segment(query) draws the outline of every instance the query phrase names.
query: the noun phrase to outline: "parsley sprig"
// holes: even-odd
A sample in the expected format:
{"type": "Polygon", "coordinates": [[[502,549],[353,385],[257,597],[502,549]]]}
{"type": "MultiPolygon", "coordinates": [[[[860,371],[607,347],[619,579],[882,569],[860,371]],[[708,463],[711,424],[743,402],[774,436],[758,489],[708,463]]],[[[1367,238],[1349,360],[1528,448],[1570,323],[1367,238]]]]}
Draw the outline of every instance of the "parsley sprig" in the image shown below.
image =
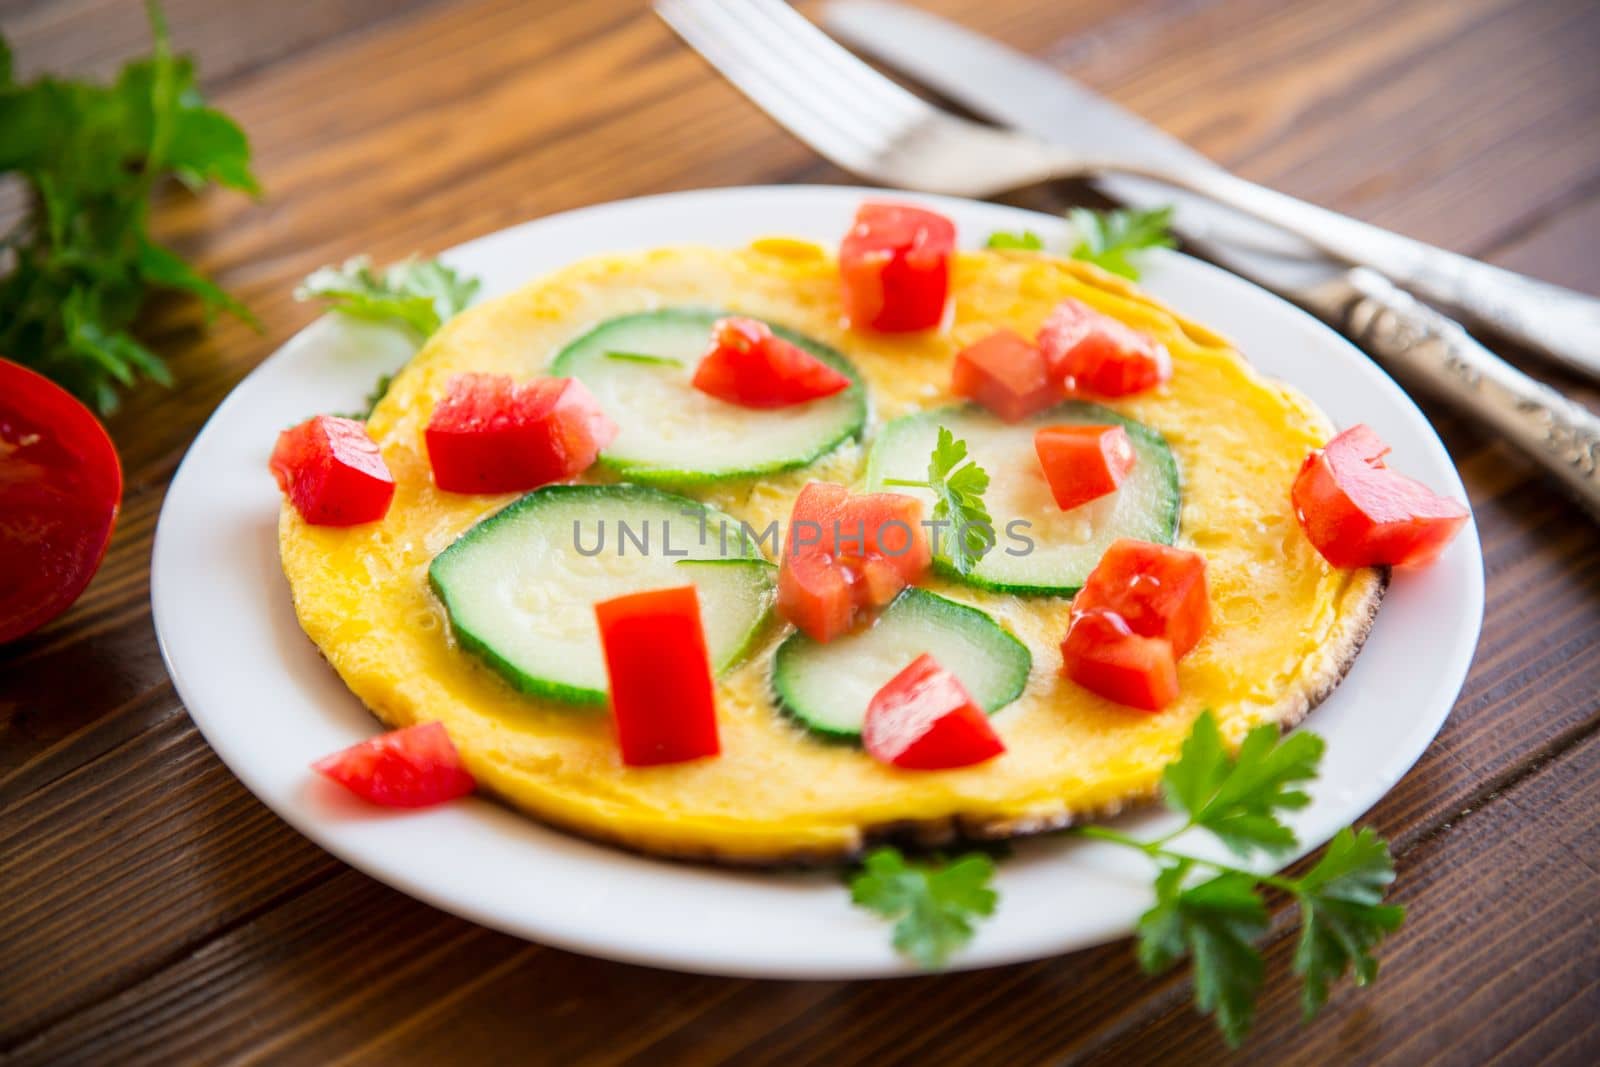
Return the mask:
{"type": "Polygon", "coordinates": [[[883,481],[888,486],[930,489],[936,496],[932,517],[936,530],[948,525],[953,535],[950,539],[950,562],[960,574],[967,575],[995,543],[994,524],[982,497],[991,483],[988,473],[973,460],[968,460],[968,447],[965,441],[955,437],[948,428],[941,426],[930,459],[927,481],[888,478],[883,481]]]}
{"type": "MultiPolygon", "coordinates": [[[[1316,777],[1324,747],[1321,739],[1305,732],[1280,738],[1274,724],[1251,730],[1235,756],[1229,754],[1210,711],[1197,720],[1176,761],[1163,772],[1163,792],[1167,805],[1187,818],[1181,828],[1145,842],[1107,827],[1089,826],[1075,831],[1083,836],[1136,849],[1156,863],[1155,904],[1138,920],[1136,953],[1143,970],[1156,974],[1190,958],[1196,1008],[1214,1016],[1225,1041],[1238,1046],[1250,1029],[1264,978],[1264,964],[1257,943],[1268,931],[1269,916],[1263,891],[1269,888],[1291,896],[1299,906],[1300,929],[1292,966],[1302,982],[1302,1010],[1308,1020],[1325,1004],[1330,984],[1349,972],[1362,987],[1376,979],[1378,965],[1372,951],[1404,922],[1404,908],[1382,902],[1395,871],[1387,843],[1370,829],[1340,829],[1312,868],[1299,877],[1261,873],[1172,848],[1173,839],[1194,829],[1209,831],[1240,857],[1287,854],[1298,846],[1295,835],[1278,814],[1304,807],[1310,800],[1300,786],[1316,777]]],[[[966,855],[948,865],[909,863],[892,849],[873,853],[851,883],[855,903],[897,920],[894,944],[924,967],[937,967],[971,938],[975,921],[992,913],[996,897],[986,884],[993,866],[983,854],[966,855]]]]}
{"type": "Polygon", "coordinates": [[[309,274],[294,295],[301,301],[319,301],[344,314],[368,320],[396,322],[411,329],[424,341],[471,302],[481,284],[480,279],[467,277],[435,259],[409,258],[380,271],[373,268],[367,256],[356,256],[337,266],[325,266],[309,274]]]}
{"type": "Polygon", "coordinates": [[[120,391],[143,378],[169,385],[171,376],[162,359],[132,335],[132,326],[153,289],[179,290],[200,298],[208,317],[225,310],[257,325],[247,310],[174,252],[155,241],[149,230],[149,202],[156,188],[173,176],[196,192],[212,183],[258,195],[247,137],[227,115],[204,104],[191,58],[172,54],[162,11],[150,0],[148,12],[154,44],[151,56],[128,63],[109,86],[44,76],[27,84],[16,83],[8,45],[0,38],[0,174],[16,173],[30,196],[31,210],[13,230],[0,236],[0,351],[51,378],[108,414],[118,405],[120,391]]]}
{"type": "Polygon", "coordinates": [[[989,885],[994,873],[994,862],[985,853],[970,853],[948,863],[908,861],[899,851],[889,846],[870,853],[849,883],[853,903],[894,921],[893,946],[927,970],[942,967],[952,953],[967,943],[975,932],[975,921],[993,914],[999,896],[989,885]]]}
{"type": "MultiPolygon", "coordinates": [[[[1139,278],[1137,256],[1149,248],[1173,247],[1175,243],[1170,227],[1173,210],[1170,205],[1148,210],[1124,209],[1101,211],[1075,207],[1066,213],[1078,239],[1070,252],[1071,257],[1092,263],[1112,273],[1134,280],[1139,278]]],[[[1045,248],[1043,238],[1031,231],[995,231],[987,238],[986,247],[991,249],[1040,251],[1045,248]]]]}

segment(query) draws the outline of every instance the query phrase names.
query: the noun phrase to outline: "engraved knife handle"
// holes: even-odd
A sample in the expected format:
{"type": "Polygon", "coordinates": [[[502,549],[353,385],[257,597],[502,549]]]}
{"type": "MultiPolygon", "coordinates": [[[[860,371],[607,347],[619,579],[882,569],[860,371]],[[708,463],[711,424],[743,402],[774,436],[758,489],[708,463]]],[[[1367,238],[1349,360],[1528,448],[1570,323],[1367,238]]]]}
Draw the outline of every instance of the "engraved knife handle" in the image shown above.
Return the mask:
{"type": "Polygon", "coordinates": [[[1520,372],[1474,340],[1457,322],[1421,303],[1374,271],[1357,267],[1317,293],[1310,303],[1398,377],[1425,387],[1471,413],[1553,476],[1595,520],[1600,521],[1600,417],[1548,386],[1520,372]]]}

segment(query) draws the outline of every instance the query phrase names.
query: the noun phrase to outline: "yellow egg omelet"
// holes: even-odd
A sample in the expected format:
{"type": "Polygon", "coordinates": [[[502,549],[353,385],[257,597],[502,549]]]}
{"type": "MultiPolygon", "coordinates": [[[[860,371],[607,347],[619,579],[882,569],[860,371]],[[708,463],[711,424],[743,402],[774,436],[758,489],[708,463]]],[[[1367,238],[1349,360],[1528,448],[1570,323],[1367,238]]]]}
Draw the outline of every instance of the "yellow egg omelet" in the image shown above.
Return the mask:
{"type": "Polygon", "coordinates": [[[1262,722],[1293,725],[1334,687],[1359,648],[1382,597],[1384,571],[1332,569],[1307,541],[1291,509],[1289,488],[1304,457],[1332,434],[1328,421],[1303,395],[1256,373],[1221,337],[1179,318],[1127,284],[1081,263],[1026,252],[964,252],[955,260],[950,323],[926,334],[887,336],[850,331],[843,321],[836,261],[815,245],[776,238],[734,251],[687,246],[583,261],[457,316],[398,377],[368,424],[398,485],[386,518],[353,529],[309,526],[286,504],[279,524],[282,560],[302,627],[355,694],[389,727],[441,720],[482,786],[533,817],[583,835],[655,854],[736,863],[822,862],[850,857],[874,839],[898,836],[929,843],[1016,835],[1054,828],[1150,798],[1195,718],[1210,707],[1231,743],[1262,722]],[[679,304],[726,308],[788,326],[838,349],[858,367],[872,402],[865,443],[848,443],[806,469],[686,491],[757,528],[787,517],[794,497],[809,479],[860,485],[867,446],[885,420],[946,403],[955,352],[1003,325],[1031,337],[1057,301],[1075,297],[1161,340],[1173,355],[1174,375],[1166,386],[1110,405],[1166,435],[1183,479],[1179,544],[1205,554],[1213,620],[1201,643],[1178,664],[1182,698],[1159,714],[1126,709],[1094,696],[1062,676],[1059,646],[1069,618],[1067,600],[988,592],[936,577],[926,583],[937,593],[981,608],[1028,646],[1034,660],[1024,693],[992,718],[1007,751],[979,766],[936,773],[881,766],[858,748],[820,742],[775,706],[767,679],[779,626],[717,685],[721,756],[665,767],[625,768],[605,710],[576,708],[519,693],[457,644],[428,580],[429,562],[470,527],[513,498],[442,493],[433,486],[422,433],[449,377],[467,371],[536,376],[565,344],[603,319],[679,304]]]}

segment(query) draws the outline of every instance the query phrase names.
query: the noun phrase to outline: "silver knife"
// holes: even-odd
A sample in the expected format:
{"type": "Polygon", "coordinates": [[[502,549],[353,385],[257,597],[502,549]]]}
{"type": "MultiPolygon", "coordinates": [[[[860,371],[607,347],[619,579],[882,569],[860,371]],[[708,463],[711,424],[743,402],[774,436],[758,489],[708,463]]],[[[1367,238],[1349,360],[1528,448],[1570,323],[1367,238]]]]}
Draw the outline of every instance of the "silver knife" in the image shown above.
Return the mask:
{"type": "MultiPolygon", "coordinates": [[[[1470,412],[1553,475],[1595,519],[1600,519],[1600,417],[1524,374],[1477,343],[1457,322],[1417,301],[1371,270],[1346,268],[1297,239],[1196,196],[1136,178],[1105,175],[1093,183],[1117,200],[1144,208],[1173,203],[1175,229],[1211,259],[1312,311],[1342,330],[1399,377],[1430,390],[1470,412]]],[[[823,8],[823,21],[836,36],[977,113],[1039,137],[1081,145],[1115,143],[1153,158],[1211,165],[1204,156],[1144,120],[1074,82],[1050,66],[935,16],[885,0],[834,0],[823,8]]]]}

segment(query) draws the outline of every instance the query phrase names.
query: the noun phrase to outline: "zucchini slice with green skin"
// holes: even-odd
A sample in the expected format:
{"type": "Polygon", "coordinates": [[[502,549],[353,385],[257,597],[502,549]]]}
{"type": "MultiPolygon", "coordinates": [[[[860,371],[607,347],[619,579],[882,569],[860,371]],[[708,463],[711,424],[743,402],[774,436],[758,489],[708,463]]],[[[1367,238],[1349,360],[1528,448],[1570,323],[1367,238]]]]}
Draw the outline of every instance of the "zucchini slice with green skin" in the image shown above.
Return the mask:
{"type": "Polygon", "coordinates": [[[853,385],[839,394],[786,408],[756,410],[729,403],[695,389],[691,383],[697,365],[708,346],[715,321],[736,313],[712,309],[669,308],[608,319],[566,346],[552,361],[550,374],[581,379],[620,431],[599,459],[626,480],[654,485],[689,486],[805,467],[861,433],[868,413],[865,389],[853,365],[833,348],[771,322],[772,332],[810,352],[851,379],[853,385]]]}
{"type": "Polygon", "coordinates": [[[1075,594],[1112,541],[1124,537],[1171,545],[1177,534],[1181,507],[1180,476],[1174,456],[1159,432],[1098,405],[1070,401],[1010,425],[978,406],[964,405],[917,413],[890,422],[875,439],[867,466],[868,489],[914,494],[924,499],[930,516],[935,498],[930,491],[885,485],[887,479],[924,480],[940,425],[967,442],[970,455],[992,479],[984,500],[994,520],[995,543],[967,575],[960,575],[948,559],[949,529],[938,530],[934,565],[940,573],[977,587],[1009,593],[1068,596],[1075,594]],[[1034,432],[1045,426],[1074,424],[1120,425],[1127,431],[1137,456],[1136,466],[1116,492],[1064,513],[1055,502],[1034,448],[1034,432]]]}
{"type": "Polygon", "coordinates": [[[766,620],[775,597],[775,567],[731,539],[726,558],[715,531],[729,517],[694,500],[648,487],[625,485],[551,485],[534,490],[474,526],[431,561],[429,582],[444,606],[456,639],[522,692],[581,705],[601,705],[606,700],[607,676],[592,604],[617,596],[692,583],[696,586],[713,673],[727,669],[745,653],[766,620]]]}
{"type": "Polygon", "coordinates": [[[780,706],[810,730],[835,740],[858,739],[867,708],[874,694],[918,657],[927,652],[960,680],[977,703],[991,715],[1021,695],[1033,662],[1026,646],[980,610],[911,586],[892,602],[871,626],[822,644],[797,631],[781,642],[774,656],[771,681],[780,706]]]}

